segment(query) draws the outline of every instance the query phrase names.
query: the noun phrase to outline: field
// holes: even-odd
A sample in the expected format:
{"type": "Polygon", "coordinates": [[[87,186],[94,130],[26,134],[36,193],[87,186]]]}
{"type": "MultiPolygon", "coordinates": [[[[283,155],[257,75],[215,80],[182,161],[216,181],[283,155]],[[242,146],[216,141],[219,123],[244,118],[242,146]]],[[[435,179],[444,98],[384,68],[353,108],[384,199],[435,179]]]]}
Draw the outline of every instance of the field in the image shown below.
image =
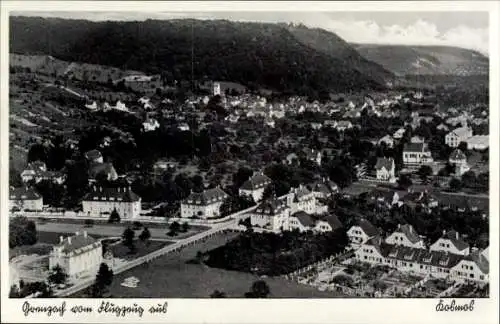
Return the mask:
{"type": "Polygon", "coordinates": [[[135,246],[136,248],[136,253],[132,254],[129,253],[129,248],[120,243],[113,245],[111,248],[114,257],[127,260],[132,260],[150,253],[154,251],[162,248],[167,245],[171,244],[174,242],[153,241],[149,241],[149,244],[146,244],[139,240],[136,240],[135,246]]]}
{"type": "MultiPolygon", "coordinates": [[[[38,231],[38,242],[53,245],[58,243],[60,239],[60,235],[61,236],[65,237],[74,235],[74,232],[52,232],[38,231]]],[[[106,237],[93,234],[92,237],[97,238],[95,239],[106,237]]]]}
{"type": "MultiPolygon", "coordinates": [[[[120,274],[114,277],[110,290],[111,295],[126,298],[207,298],[215,290],[224,291],[228,297],[237,298],[243,297],[244,293],[248,291],[253,282],[259,279],[257,276],[246,273],[217,269],[199,264],[187,263],[187,261],[194,259],[198,251],[208,251],[224,244],[239,234],[229,233],[216,236],[202,243],[188,247],[179,252],[169,254],[158,259],[120,274]],[[137,288],[128,288],[120,285],[127,278],[132,276],[137,277],[140,281],[137,288]]],[[[272,298],[301,298],[314,297],[321,298],[336,297],[336,293],[328,292],[320,292],[315,288],[276,278],[266,278],[265,280],[270,287],[272,298]]],[[[71,297],[81,297],[85,293],[81,292],[71,297]]]]}

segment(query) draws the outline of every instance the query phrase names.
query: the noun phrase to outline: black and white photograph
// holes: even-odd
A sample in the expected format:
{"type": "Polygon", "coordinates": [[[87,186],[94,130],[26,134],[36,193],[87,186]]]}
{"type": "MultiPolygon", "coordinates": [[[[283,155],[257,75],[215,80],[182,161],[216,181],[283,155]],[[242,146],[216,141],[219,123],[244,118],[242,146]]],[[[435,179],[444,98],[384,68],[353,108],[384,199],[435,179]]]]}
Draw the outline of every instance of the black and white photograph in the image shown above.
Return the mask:
{"type": "Polygon", "coordinates": [[[8,11],[8,70],[8,107],[8,120],[2,119],[2,128],[8,128],[8,179],[2,181],[9,207],[2,206],[3,217],[8,219],[8,231],[3,227],[2,236],[8,236],[8,271],[8,299],[34,300],[42,298],[127,299],[333,299],[433,299],[437,302],[464,299],[477,303],[490,298],[490,276],[497,276],[490,267],[490,256],[498,255],[498,246],[490,253],[490,219],[498,217],[498,202],[490,202],[490,170],[490,145],[497,157],[498,139],[490,137],[490,128],[499,124],[490,118],[490,96],[490,12],[486,11],[425,11],[289,11],[215,10],[186,11],[152,10],[136,11],[78,11],[68,6],[58,11],[8,11]]]}

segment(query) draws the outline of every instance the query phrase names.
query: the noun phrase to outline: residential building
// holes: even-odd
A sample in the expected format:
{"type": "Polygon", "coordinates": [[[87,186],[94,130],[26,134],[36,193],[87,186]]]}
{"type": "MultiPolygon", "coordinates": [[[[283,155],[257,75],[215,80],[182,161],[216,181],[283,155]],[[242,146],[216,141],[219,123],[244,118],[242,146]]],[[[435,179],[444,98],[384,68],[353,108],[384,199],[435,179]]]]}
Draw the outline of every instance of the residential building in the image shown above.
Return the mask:
{"type": "Polygon", "coordinates": [[[388,135],[385,135],[385,136],[378,140],[378,145],[381,145],[382,143],[386,143],[385,144],[388,148],[392,148],[394,144],[394,140],[392,136],[388,135]]]}
{"type": "Polygon", "coordinates": [[[196,217],[205,219],[212,218],[216,218],[220,216],[220,208],[226,198],[230,197],[219,187],[214,187],[216,188],[207,189],[200,192],[192,192],[181,204],[181,218],[187,218],[196,217]]]}
{"type": "Polygon", "coordinates": [[[256,172],[246,181],[243,184],[239,189],[239,196],[251,196],[255,202],[259,202],[262,198],[265,188],[269,186],[273,181],[262,172],[261,172],[256,172]]]}
{"type": "Polygon", "coordinates": [[[309,186],[311,188],[309,188],[313,193],[313,195],[317,198],[321,199],[325,199],[331,197],[331,196],[339,191],[338,187],[335,183],[328,179],[324,178],[321,179],[321,180],[314,183],[309,186]]]}
{"type": "Polygon", "coordinates": [[[147,132],[154,131],[160,127],[160,126],[159,122],[155,119],[151,118],[148,118],[147,120],[142,123],[143,127],[143,131],[147,132]]]}
{"type": "Polygon", "coordinates": [[[464,127],[456,128],[456,129],[448,133],[445,137],[445,144],[451,147],[458,147],[461,142],[467,142],[467,140],[473,136],[472,129],[466,126],[464,127]]]}
{"type": "Polygon", "coordinates": [[[43,197],[37,192],[33,188],[23,187],[18,188],[10,187],[9,194],[9,210],[17,210],[15,209],[30,211],[39,211],[43,210],[43,197]]]}
{"type": "Polygon", "coordinates": [[[270,231],[277,233],[284,231],[289,230],[289,224],[290,208],[287,203],[285,199],[278,199],[274,197],[261,202],[250,214],[251,225],[257,227],[270,231]]]}
{"type": "Polygon", "coordinates": [[[307,149],[305,152],[307,160],[308,160],[318,165],[319,166],[321,166],[322,156],[321,151],[319,151],[312,149],[307,149]]]}
{"type": "Polygon", "coordinates": [[[47,171],[47,169],[44,162],[38,161],[28,163],[28,167],[21,173],[21,177],[24,183],[32,181],[36,183],[43,181],[50,181],[59,184],[63,184],[65,180],[65,176],[64,173],[56,171],[47,171]]]}
{"type": "Polygon", "coordinates": [[[115,208],[122,220],[123,219],[134,219],[140,216],[141,210],[141,198],[131,190],[130,186],[106,187],[93,185],[89,193],[82,199],[83,212],[89,216],[108,217],[115,208]]]}
{"type": "Polygon", "coordinates": [[[100,179],[104,179],[108,181],[114,181],[118,179],[118,175],[112,164],[113,163],[106,162],[108,163],[98,163],[94,162],[89,165],[88,174],[88,178],[90,183],[96,182],[96,181],[100,179]]]}
{"type": "Polygon", "coordinates": [[[316,201],[314,193],[310,191],[307,187],[300,184],[298,188],[292,188],[290,191],[291,194],[293,194],[293,198],[292,213],[301,210],[309,214],[317,213],[316,206],[316,201]]]}
{"type": "Polygon", "coordinates": [[[393,138],[396,139],[401,139],[404,135],[406,131],[404,128],[400,128],[393,134],[393,138]]]}
{"type": "Polygon", "coordinates": [[[450,276],[455,279],[466,281],[477,281],[485,283],[489,281],[489,262],[481,253],[475,252],[469,255],[462,258],[451,270],[450,276]]]}
{"type": "Polygon", "coordinates": [[[387,181],[390,182],[394,182],[396,181],[395,174],[395,166],[394,159],[392,158],[387,158],[383,157],[385,158],[377,158],[377,162],[375,166],[377,180],[387,181]]]}
{"type": "Polygon", "coordinates": [[[447,252],[459,255],[465,255],[463,256],[469,255],[470,251],[469,244],[462,240],[459,233],[455,230],[445,231],[444,229],[442,236],[435,242],[430,246],[430,251],[440,251],[447,252]]]}
{"type": "Polygon", "coordinates": [[[49,268],[51,269],[56,266],[59,265],[69,277],[72,280],[77,279],[80,277],[93,277],[96,275],[103,260],[103,253],[101,241],[95,239],[88,235],[86,231],[82,233],[78,232],[73,236],[69,236],[64,239],[61,235],[59,244],[55,245],[49,256],[49,268]]]}
{"type": "Polygon", "coordinates": [[[420,165],[434,162],[430,151],[426,143],[410,143],[404,145],[403,152],[403,164],[415,164],[420,165]]]}
{"type": "Polygon", "coordinates": [[[90,110],[92,111],[96,111],[98,108],[96,101],[93,101],[92,104],[85,104],[85,107],[90,110]]]}
{"type": "Polygon", "coordinates": [[[352,123],[349,121],[342,120],[338,122],[337,122],[335,126],[335,128],[339,131],[344,131],[353,127],[352,123]]]}
{"type": "Polygon", "coordinates": [[[178,129],[182,131],[189,131],[190,129],[189,125],[186,123],[181,123],[178,125],[178,129]]]}
{"type": "Polygon", "coordinates": [[[405,225],[398,224],[398,228],[390,235],[385,240],[387,244],[396,245],[401,245],[413,248],[426,248],[423,239],[417,234],[412,225],[408,224],[403,224],[405,225]]]}
{"type": "Polygon", "coordinates": [[[355,251],[355,257],[358,261],[373,264],[383,264],[388,253],[388,249],[392,247],[384,242],[379,236],[375,236],[360,244],[359,248],[355,251]]]}
{"type": "Polygon", "coordinates": [[[357,246],[366,242],[371,238],[379,235],[379,232],[375,226],[367,220],[361,219],[356,222],[356,225],[354,225],[348,230],[347,234],[352,245],[357,246]]]}
{"type": "Polygon", "coordinates": [[[333,231],[337,229],[343,227],[341,223],[335,215],[311,215],[303,211],[299,211],[289,216],[289,229],[292,230],[296,229],[301,232],[308,231],[312,231],[318,233],[333,231]]]}
{"type": "Polygon", "coordinates": [[[466,172],[470,170],[470,168],[468,164],[467,163],[467,156],[459,149],[455,149],[450,155],[449,159],[449,163],[453,165],[455,165],[455,173],[457,176],[461,176],[466,172]]]}
{"type": "Polygon", "coordinates": [[[425,142],[424,138],[423,138],[419,136],[413,136],[412,138],[411,136],[410,142],[413,143],[423,143],[425,142]]]}
{"type": "Polygon", "coordinates": [[[214,96],[221,95],[221,84],[218,82],[214,82],[213,85],[213,94],[214,96]]]}
{"type": "Polygon", "coordinates": [[[449,128],[444,124],[443,123],[439,124],[436,128],[437,130],[444,131],[449,131],[449,128]]]}

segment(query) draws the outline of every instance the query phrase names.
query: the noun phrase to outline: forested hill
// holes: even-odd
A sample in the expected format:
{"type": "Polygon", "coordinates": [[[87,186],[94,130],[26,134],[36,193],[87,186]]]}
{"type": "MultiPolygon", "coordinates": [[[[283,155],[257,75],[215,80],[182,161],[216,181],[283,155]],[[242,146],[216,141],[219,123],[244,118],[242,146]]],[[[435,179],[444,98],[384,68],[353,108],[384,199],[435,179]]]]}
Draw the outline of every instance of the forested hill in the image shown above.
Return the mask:
{"type": "Polygon", "coordinates": [[[290,91],[303,94],[312,91],[342,91],[371,88],[376,89],[384,88],[387,82],[392,80],[393,75],[380,66],[361,57],[353,47],[334,34],[325,31],[303,27],[292,27],[286,24],[275,24],[232,22],[223,20],[150,20],[139,22],[94,22],[79,20],[50,19],[31,17],[10,17],[10,52],[22,54],[47,54],[63,60],[114,66],[128,70],[138,70],[150,73],[163,73],[168,80],[190,80],[192,71],[196,80],[209,79],[238,82],[253,87],[261,87],[281,91],[290,91]]]}

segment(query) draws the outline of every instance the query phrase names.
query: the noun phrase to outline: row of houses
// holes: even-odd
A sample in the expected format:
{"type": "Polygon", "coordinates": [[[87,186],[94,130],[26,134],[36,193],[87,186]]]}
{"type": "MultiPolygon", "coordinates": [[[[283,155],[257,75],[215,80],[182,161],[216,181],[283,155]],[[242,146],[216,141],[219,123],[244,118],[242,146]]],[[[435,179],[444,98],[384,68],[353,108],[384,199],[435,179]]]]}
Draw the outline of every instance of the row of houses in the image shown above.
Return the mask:
{"type": "Polygon", "coordinates": [[[375,265],[385,265],[406,272],[414,273],[420,275],[471,281],[488,282],[489,278],[489,262],[488,249],[481,251],[470,247],[468,243],[463,240],[459,233],[453,230],[443,231],[443,235],[428,248],[424,243],[424,237],[420,236],[410,224],[399,225],[397,229],[384,240],[374,226],[366,220],[360,220],[357,224],[351,227],[347,233],[352,245],[356,249],[355,256],[357,260],[375,265]]]}

